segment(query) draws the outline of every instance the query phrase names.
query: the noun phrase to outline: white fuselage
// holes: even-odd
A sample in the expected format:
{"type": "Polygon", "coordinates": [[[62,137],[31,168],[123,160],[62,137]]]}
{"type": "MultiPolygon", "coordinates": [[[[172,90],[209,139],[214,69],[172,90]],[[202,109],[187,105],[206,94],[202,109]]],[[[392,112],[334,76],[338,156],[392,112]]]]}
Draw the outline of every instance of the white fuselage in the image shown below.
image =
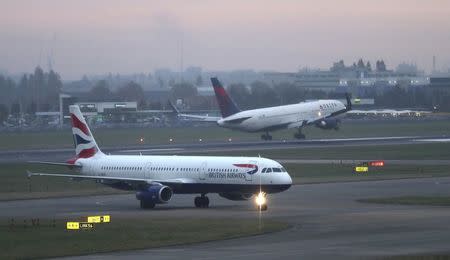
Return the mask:
{"type": "Polygon", "coordinates": [[[256,157],[179,156],[145,156],[111,155],[98,154],[91,158],[77,160],[76,164],[82,166],[80,172],[83,175],[109,177],[134,178],[145,179],[149,179],[149,184],[154,181],[161,183],[169,180],[172,184],[178,180],[180,184],[180,188],[174,187],[173,189],[175,193],[222,192],[233,191],[248,192],[259,189],[261,184],[268,193],[283,191],[290,187],[292,183],[290,176],[278,162],[269,159],[256,157]],[[280,169],[280,171],[274,170],[269,173],[261,173],[264,168],[280,169]]]}
{"type": "Polygon", "coordinates": [[[222,119],[218,121],[218,124],[223,127],[249,132],[270,131],[279,129],[301,127],[317,120],[331,116],[335,113],[346,109],[345,105],[341,102],[337,100],[317,100],[319,101],[304,102],[295,104],[257,109],[242,111],[222,119]]]}

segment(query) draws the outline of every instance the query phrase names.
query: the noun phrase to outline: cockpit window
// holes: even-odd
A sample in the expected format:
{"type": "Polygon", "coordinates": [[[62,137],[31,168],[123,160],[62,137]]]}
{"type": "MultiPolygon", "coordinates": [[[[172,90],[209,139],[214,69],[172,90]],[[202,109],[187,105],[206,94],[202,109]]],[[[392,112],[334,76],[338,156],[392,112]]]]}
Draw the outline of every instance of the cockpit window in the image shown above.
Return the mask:
{"type": "Polygon", "coordinates": [[[263,168],[262,173],[265,173],[267,169],[268,168],[263,168]]]}
{"type": "Polygon", "coordinates": [[[272,168],[273,172],[282,172],[281,169],[282,168],[272,168]]]}
{"type": "Polygon", "coordinates": [[[267,168],[267,171],[265,172],[269,173],[272,172],[272,168],[267,168]]]}

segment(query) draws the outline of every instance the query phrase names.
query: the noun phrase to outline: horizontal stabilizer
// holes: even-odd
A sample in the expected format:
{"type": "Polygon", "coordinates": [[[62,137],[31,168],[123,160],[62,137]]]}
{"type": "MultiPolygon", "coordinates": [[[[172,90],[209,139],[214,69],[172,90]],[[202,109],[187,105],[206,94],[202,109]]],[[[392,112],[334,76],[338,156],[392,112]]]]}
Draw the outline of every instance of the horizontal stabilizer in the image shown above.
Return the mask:
{"type": "Polygon", "coordinates": [[[51,165],[56,166],[63,166],[73,168],[79,168],[83,167],[81,165],[77,165],[68,163],[49,162],[43,161],[29,161],[26,163],[35,164],[51,165]]]}

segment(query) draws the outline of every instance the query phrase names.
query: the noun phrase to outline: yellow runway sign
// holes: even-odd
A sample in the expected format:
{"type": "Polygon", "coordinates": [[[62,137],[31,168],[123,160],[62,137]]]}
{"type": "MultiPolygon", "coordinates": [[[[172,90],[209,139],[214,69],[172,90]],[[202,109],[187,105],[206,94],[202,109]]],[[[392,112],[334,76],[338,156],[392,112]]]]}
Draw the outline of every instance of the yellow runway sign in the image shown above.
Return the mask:
{"type": "Polygon", "coordinates": [[[369,168],[370,167],[364,166],[356,166],[355,168],[355,172],[359,172],[357,173],[364,172],[368,172],[369,168]]]}
{"type": "Polygon", "coordinates": [[[79,222],[67,222],[66,227],[67,230],[75,230],[86,229],[90,229],[94,228],[94,224],[93,223],[79,222]]]}
{"type": "Polygon", "coordinates": [[[88,216],[87,218],[87,222],[90,223],[109,223],[110,221],[110,215],[105,215],[101,216],[88,216]]]}

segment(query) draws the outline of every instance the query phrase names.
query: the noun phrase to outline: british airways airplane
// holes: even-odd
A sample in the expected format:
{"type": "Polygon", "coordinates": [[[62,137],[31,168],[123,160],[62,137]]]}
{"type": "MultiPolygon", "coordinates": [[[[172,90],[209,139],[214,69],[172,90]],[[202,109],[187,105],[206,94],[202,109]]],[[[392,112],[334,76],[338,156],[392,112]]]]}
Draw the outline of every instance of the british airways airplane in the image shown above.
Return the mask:
{"type": "Polygon", "coordinates": [[[208,193],[217,193],[222,197],[231,200],[248,200],[254,197],[259,210],[267,210],[266,194],[281,192],[289,189],[292,184],[291,178],[287,171],[276,161],[264,158],[254,157],[187,156],[159,156],[107,155],[101,152],[78,106],[73,105],[69,107],[72,124],[72,130],[76,153],[75,157],[64,163],[44,162],[32,162],[44,164],[64,166],[77,170],[76,174],[56,174],[28,172],[28,176],[41,176],[64,177],[76,179],[86,179],[95,180],[105,185],[122,190],[136,190],[136,197],[140,202],[140,207],[144,209],[155,208],[155,204],[169,203],[173,194],[199,194],[194,201],[195,206],[201,208],[209,207],[208,193]]]}
{"type": "Polygon", "coordinates": [[[211,78],[212,83],[222,116],[222,118],[217,121],[218,125],[227,128],[248,132],[261,132],[265,133],[261,137],[264,141],[273,139],[269,132],[282,129],[293,128],[297,128],[298,132],[293,136],[298,139],[304,139],[305,135],[301,131],[303,126],[313,125],[319,128],[327,130],[332,129],[338,130],[339,126],[339,119],[335,117],[351,110],[352,106],[350,98],[346,93],[347,107],[340,100],[320,100],[280,106],[269,107],[257,109],[241,111],[228,94],[217,78],[211,78]]]}

